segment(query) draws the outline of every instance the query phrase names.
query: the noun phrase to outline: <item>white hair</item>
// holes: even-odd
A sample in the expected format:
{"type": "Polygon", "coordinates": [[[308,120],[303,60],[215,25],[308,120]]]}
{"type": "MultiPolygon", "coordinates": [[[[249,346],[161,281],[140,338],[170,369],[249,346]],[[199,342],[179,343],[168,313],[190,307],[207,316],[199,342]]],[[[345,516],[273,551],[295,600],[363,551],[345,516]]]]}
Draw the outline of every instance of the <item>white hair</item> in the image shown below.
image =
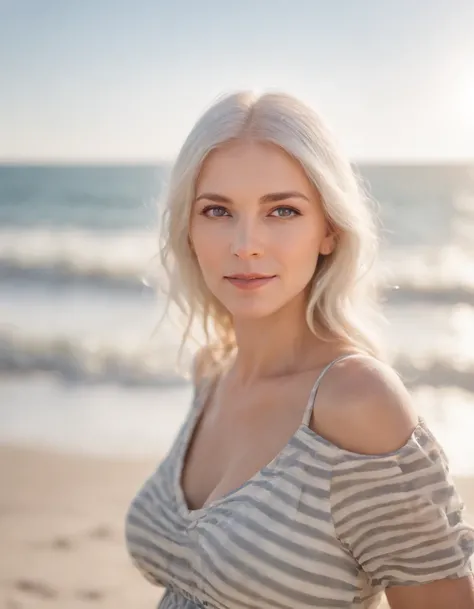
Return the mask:
{"type": "Polygon", "coordinates": [[[195,193],[195,184],[204,161],[210,152],[230,142],[244,139],[271,143],[281,148],[301,165],[309,180],[319,192],[325,216],[337,235],[336,247],[331,254],[319,258],[311,286],[306,312],[307,325],[315,335],[324,340],[330,336],[364,353],[382,358],[382,346],[374,321],[382,319],[378,306],[375,270],[378,246],[375,216],[370,207],[371,203],[349,161],[341,152],[331,132],[318,113],[298,99],[286,93],[271,92],[259,96],[249,91],[241,91],[221,97],[199,119],[184,142],[171,172],[162,225],[161,261],[167,274],[169,303],[174,301],[186,318],[182,346],[190,335],[194,323],[199,322],[208,345],[226,353],[236,348],[232,316],[207,288],[195,256],[189,245],[190,216],[195,193]]]}

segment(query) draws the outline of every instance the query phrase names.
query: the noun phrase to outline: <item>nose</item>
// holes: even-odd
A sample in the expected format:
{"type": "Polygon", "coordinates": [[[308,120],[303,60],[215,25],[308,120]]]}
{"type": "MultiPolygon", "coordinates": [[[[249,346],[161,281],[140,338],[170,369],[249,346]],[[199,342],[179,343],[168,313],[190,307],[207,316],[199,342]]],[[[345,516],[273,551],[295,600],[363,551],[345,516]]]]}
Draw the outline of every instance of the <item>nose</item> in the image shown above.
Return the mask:
{"type": "Polygon", "coordinates": [[[237,257],[243,259],[262,256],[264,249],[259,230],[255,223],[251,222],[243,223],[235,227],[235,231],[231,243],[231,253],[237,257]]]}

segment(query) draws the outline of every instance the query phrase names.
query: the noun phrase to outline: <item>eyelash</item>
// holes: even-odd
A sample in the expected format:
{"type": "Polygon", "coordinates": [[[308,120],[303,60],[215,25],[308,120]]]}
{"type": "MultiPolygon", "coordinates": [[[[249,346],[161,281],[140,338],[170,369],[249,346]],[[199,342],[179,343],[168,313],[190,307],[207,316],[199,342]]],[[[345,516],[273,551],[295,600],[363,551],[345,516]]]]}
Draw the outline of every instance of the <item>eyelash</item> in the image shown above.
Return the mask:
{"type": "MultiPolygon", "coordinates": [[[[298,210],[290,206],[279,206],[271,210],[270,214],[276,211],[281,209],[286,210],[293,212],[293,215],[287,216],[272,216],[275,217],[279,217],[282,219],[286,219],[302,215],[298,210]]],[[[225,207],[218,205],[209,205],[204,208],[200,213],[207,217],[216,218],[227,217],[222,215],[220,216],[212,216],[208,215],[208,211],[219,209],[217,210],[222,210],[228,213],[228,211],[225,207]]]]}

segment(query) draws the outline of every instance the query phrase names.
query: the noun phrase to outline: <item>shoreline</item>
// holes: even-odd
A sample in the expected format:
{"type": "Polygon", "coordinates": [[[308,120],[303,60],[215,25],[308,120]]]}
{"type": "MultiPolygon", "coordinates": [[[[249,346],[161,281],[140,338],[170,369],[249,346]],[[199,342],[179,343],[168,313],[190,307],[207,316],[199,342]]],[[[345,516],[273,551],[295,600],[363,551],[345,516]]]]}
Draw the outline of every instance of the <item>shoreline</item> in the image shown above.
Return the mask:
{"type": "MultiPolygon", "coordinates": [[[[66,609],[83,609],[88,606],[104,609],[148,608],[155,609],[163,590],[149,584],[132,564],[126,551],[124,537],[124,518],[130,502],[147,476],[151,474],[159,463],[159,458],[100,457],[11,445],[0,445],[0,483],[2,490],[0,504],[0,536],[3,540],[0,558],[0,605],[8,609],[41,609],[54,606],[66,609]]],[[[455,477],[456,485],[466,505],[466,519],[474,525],[474,476],[455,477]]]]}

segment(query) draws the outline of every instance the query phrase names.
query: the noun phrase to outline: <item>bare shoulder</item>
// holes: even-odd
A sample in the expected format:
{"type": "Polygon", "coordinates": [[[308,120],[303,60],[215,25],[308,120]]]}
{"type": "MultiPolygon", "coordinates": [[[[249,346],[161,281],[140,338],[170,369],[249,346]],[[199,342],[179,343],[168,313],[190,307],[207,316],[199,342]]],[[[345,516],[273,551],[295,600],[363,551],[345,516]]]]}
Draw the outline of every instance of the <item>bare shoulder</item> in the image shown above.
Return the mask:
{"type": "Polygon", "coordinates": [[[409,392],[396,372],[388,365],[368,356],[361,355],[338,362],[329,369],[321,381],[317,394],[310,427],[317,433],[343,449],[362,454],[381,454],[397,450],[407,442],[418,422],[418,417],[413,406],[409,392]]]}

